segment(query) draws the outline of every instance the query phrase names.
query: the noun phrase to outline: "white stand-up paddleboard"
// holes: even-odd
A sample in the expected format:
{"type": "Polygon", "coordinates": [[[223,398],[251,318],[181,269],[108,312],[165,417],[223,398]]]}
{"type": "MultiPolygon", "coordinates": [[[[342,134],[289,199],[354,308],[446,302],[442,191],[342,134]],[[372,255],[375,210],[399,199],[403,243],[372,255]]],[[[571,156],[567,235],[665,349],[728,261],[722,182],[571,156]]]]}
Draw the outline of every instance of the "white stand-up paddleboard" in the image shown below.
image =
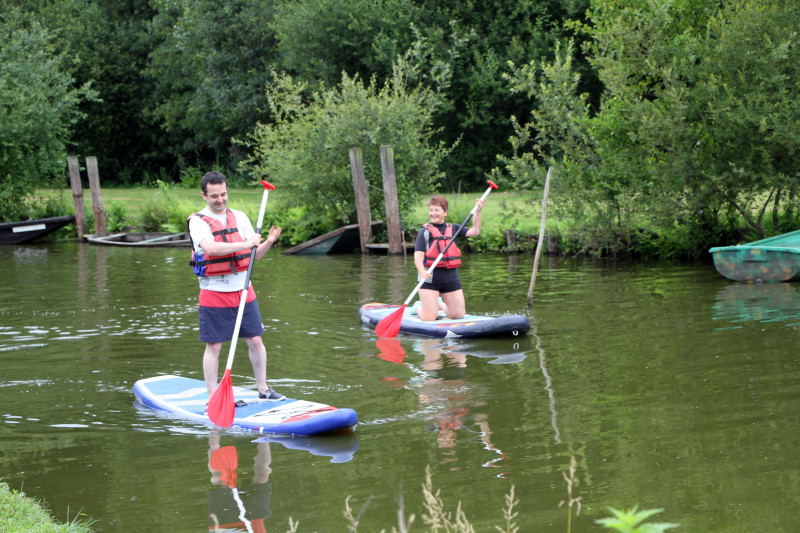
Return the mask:
{"type": "MultiPolygon", "coordinates": [[[[257,391],[233,386],[235,400],[240,406],[236,407],[232,427],[256,432],[260,434],[269,434],[314,435],[354,427],[357,422],[357,414],[353,409],[341,408],[310,401],[286,398],[282,400],[259,400],[257,391]]],[[[206,386],[204,381],[173,375],[162,375],[137,381],[134,385],[134,392],[138,401],[148,407],[169,413],[177,417],[208,424],[212,423],[205,412],[208,399],[206,386]]]]}
{"type": "MultiPolygon", "coordinates": [[[[440,312],[439,320],[431,321],[423,321],[408,307],[403,312],[402,321],[399,331],[401,332],[431,337],[452,338],[479,338],[503,336],[515,336],[524,335],[530,328],[530,321],[526,316],[518,315],[505,315],[496,317],[480,315],[468,315],[460,319],[449,319],[440,312]]],[[[400,306],[381,303],[369,303],[362,306],[359,310],[359,317],[364,325],[374,328],[382,320],[397,310],[400,306]]]]}

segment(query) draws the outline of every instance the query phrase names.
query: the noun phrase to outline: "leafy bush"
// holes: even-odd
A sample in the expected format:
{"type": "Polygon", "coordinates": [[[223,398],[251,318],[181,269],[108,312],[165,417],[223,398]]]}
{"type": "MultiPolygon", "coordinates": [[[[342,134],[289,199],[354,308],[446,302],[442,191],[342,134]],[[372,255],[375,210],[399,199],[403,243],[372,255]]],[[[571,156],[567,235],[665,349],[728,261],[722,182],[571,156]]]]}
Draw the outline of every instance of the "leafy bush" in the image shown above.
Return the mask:
{"type": "Polygon", "coordinates": [[[144,231],[166,231],[173,232],[184,231],[186,227],[186,220],[193,211],[192,206],[187,202],[174,198],[169,191],[169,185],[158,179],[158,189],[152,198],[146,201],[139,222],[144,231]]]}
{"type": "Polygon", "coordinates": [[[394,77],[382,87],[378,87],[374,78],[367,83],[356,77],[343,76],[339,87],[316,91],[307,102],[304,98],[306,87],[288,76],[275,74],[276,82],[267,89],[274,123],[258,125],[247,142],[254,152],[241,166],[253,176],[269,176],[270,181],[287,193],[284,197],[294,206],[308,206],[307,225],[319,233],[356,221],[357,217],[350,167],[349,153],[351,148],[361,147],[373,219],[385,219],[380,157],[380,146],[393,146],[399,209],[403,219],[409,213],[422,192],[430,189],[441,177],[437,167],[449,149],[433,142],[432,115],[440,104],[438,95],[430,89],[409,85],[409,79],[419,75],[407,62],[400,60],[395,64],[394,77]]]}
{"type": "Polygon", "coordinates": [[[124,202],[112,201],[108,210],[106,210],[106,218],[105,222],[106,230],[112,233],[125,231],[129,223],[129,219],[127,215],[127,209],[124,202]]]}

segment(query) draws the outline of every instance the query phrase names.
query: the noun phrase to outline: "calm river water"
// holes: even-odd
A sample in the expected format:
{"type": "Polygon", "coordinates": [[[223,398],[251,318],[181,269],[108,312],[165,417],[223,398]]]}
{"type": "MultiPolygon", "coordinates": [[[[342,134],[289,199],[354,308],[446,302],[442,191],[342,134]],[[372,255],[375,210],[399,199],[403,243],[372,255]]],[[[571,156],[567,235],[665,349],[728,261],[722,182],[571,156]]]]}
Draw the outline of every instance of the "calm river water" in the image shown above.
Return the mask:
{"type": "MultiPolygon", "coordinates": [[[[542,257],[532,311],[525,309],[532,262],[528,256],[467,256],[462,272],[469,310],[481,314],[528,313],[534,328],[523,338],[458,342],[398,336],[399,348],[386,350],[358,320],[357,309],[366,301],[403,302],[415,285],[411,259],[384,256],[288,257],[272,252],[255,266],[253,277],[265,322],[271,384],[287,395],[356,409],[360,422],[353,434],[301,439],[271,438],[215,430],[159,415],[135,404],[132,387],[136,379],[169,373],[201,378],[201,347],[196,334],[196,281],[187,264],[189,252],[181,249],[136,250],[60,243],[4,248],[0,261],[5,280],[0,287],[0,480],[43,502],[59,521],[90,518],[97,532],[134,531],[194,532],[208,530],[210,512],[224,524],[240,520],[231,490],[208,469],[211,451],[221,445],[238,464],[236,488],[254,530],[286,531],[294,518],[302,532],[346,532],[345,501],[360,518],[359,531],[371,532],[398,526],[397,509],[416,516],[412,531],[423,531],[423,486],[427,468],[447,510],[454,512],[460,501],[476,531],[493,531],[504,522],[505,497],[514,487],[520,532],[602,531],[593,521],[608,515],[607,508],[665,508],[656,519],[682,524],[676,531],[705,532],[800,531],[797,496],[800,491],[800,289],[794,284],[746,285],[726,281],[709,265],[627,264],[542,257]],[[565,479],[575,458],[572,490],[565,479]]],[[[233,367],[234,384],[249,386],[254,382],[242,342],[233,367]]]]}

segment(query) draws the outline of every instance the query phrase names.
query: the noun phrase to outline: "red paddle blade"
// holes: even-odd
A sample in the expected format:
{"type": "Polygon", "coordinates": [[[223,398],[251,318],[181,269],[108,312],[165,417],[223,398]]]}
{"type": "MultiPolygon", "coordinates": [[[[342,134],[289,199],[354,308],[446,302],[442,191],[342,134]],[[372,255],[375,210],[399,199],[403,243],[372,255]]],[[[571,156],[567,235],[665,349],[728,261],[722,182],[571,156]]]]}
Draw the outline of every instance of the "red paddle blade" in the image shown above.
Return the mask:
{"type": "Polygon", "coordinates": [[[207,411],[210,420],[215,424],[221,427],[230,427],[233,421],[235,412],[235,402],[231,379],[230,369],[226,369],[222,379],[219,385],[210,399],[208,404],[207,411]]]}
{"type": "Polygon", "coordinates": [[[407,305],[403,304],[400,308],[384,318],[376,325],[375,332],[378,337],[387,338],[391,338],[396,337],[400,329],[404,311],[407,305]]]}
{"type": "Polygon", "coordinates": [[[224,482],[231,488],[235,488],[237,476],[236,470],[238,466],[238,455],[235,446],[226,446],[221,448],[214,450],[209,461],[209,467],[213,470],[220,473],[220,480],[224,482]]]}
{"type": "Polygon", "coordinates": [[[379,351],[377,357],[387,361],[399,364],[403,364],[406,354],[402,346],[398,340],[390,338],[381,338],[376,341],[376,346],[379,351]]]}

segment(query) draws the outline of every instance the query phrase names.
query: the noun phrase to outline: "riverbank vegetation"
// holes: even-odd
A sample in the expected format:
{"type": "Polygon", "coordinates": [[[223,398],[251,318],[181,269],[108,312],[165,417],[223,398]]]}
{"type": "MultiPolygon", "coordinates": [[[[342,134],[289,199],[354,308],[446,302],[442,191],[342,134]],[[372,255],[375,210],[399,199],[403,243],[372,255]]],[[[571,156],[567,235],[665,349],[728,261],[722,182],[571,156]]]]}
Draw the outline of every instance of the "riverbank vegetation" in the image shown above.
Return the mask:
{"type": "Polygon", "coordinates": [[[59,524],[34,500],[26,496],[20,491],[11,490],[7,484],[0,482],[0,531],[35,533],[91,533],[91,523],[84,519],[80,513],[76,513],[76,517],[67,517],[67,523],[59,524]]]}
{"type": "MultiPolygon", "coordinates": [[[[177,232],[186,231],[186,219],[204,205],[198,188],[175,187],[161,182],[157,189],[141,188],[109,188],[102,191],[106,228],[107,232],[134,231],[156,231],[177,232]]],[[[534,235],[538,235],[541,202],[532,194],[515,191],[509,192],[495,191],[490,196],[483,213],[483,225],[481,235],[470,240],[469,247],[476,252],[498,252],[503,253],[532,251],[535,247],[534,235]],[[509,229],[520,237],[518,244],[510,249],[505,233],[509,229]]],[[[284,191],[277,189],[270,194],[263,227],[274,224],[283,227],[281,239],[276,246],[290,247],[305,241],[317,235],[306,223],[307,208],[295,205],[286,199],[284,191]]],[[[257,218],[262,192],[261,185],[247,189],[233,187],[229,191],[229,206],[246,212],[252,221],[257,218]]],[[[412,242],[419,228],[428,220],[427,195],[417,199],[416,203],[410,206],[407,218],[403,219],[407,241],[412,242]]],[[[481,193],[446,193],[450,206],[449,221],[462,223],[481,193]]],[[[67,190],[39,190],[39,196],[58,213],[68,213],[72,208],[72,200],[67,190]]],[[[87,194],[84,207],[87,214],[92,214],[91,201],[87,194]]],[[[385,231],[375,237],[376,242],[386,242],[385,231]]],[[[549,225],[555,233],[559,227],[557,220],[551,220],[549,225]]],[[[93,219],[89,216],[89,231],[93,232],[93,219]]],[[[69,229],[61,233],[62,237],[73,231],[69,229]]]]}
{"type": "MultiPolygon", "coordinates": [[[[28,533],[91,533],[91,521],[76,517],[64,524],[59,524],[34,500],[17,491],[11,490],[6,483],[0,482],[0,530],[5,531],[24,531],[28,533]]],[[[454,511],[450,511],[445,503],[439,490],[434,489],[429,467],[422,488],[424,510],[418,520],[426,526],[428,531],[471,532],[476,531],[459,501],[454,511]]],[[[650,516],[662,510],[637,510],[636,506],[629,511],[608,510],[613,515],[596,521],[607,529],[628,533],[658,533],[678,525],[645,523],[650,516]]],[[[519,528],[516,524],[519,503],[513,485],[506,497],[501,514],[502,522],[494,528],[502,533],[519,533],[519,528]]],[[[407,514],[400,494],[397,527],[392,527],[392,531],[403,533],[420,530],[419,526],[412,527],[418,517],[413,513],[407,514]]],[[[350,506],[350,496],[345,501],[343,514],[349,531],[357,533],[360,520],[370,502],[366,502],[356,513],[350,506]]],[[[290,518],[287,532],[301,532],[301,522],[290,518]]],[[[572,512],[570,503],[570,518],[572,512]]]]}
{"type": "MultiPolygon", "coordinates": [[[[384,219],[379,148],[393,145],[402,220],[410,227],[419,202],[433,191],[479,193],[487,178],[527,199],[515,221],[536,220],[547,169],[553,167],[548,232],[558,240],[560,252],[676,259],[702,257],[710,246],[736,243],[796,229],[800,223],[799,169],[800,5],[790,0],[619,2],[611,0],[506,0],[467,4],[453,1],[215,0],[61,0],[54,2],[0,0],[4,38],[1,42],[0,219],[28,218],[41,211],[29,204],[36,189],[66,185],[66,154],[98,157],[103,186],[141,187],[161,191],[159,183],[192,188],[206,170],[222,170],[239,189],[266,178],[285,193],[284,226],[294,228],[293,242],[357,221],[347,151],[362,148],[374,219],[384,219]]],[[[492,234],[489,243],[477,242],[478,249],[499,249],[503,239],[492,234]]]]}

